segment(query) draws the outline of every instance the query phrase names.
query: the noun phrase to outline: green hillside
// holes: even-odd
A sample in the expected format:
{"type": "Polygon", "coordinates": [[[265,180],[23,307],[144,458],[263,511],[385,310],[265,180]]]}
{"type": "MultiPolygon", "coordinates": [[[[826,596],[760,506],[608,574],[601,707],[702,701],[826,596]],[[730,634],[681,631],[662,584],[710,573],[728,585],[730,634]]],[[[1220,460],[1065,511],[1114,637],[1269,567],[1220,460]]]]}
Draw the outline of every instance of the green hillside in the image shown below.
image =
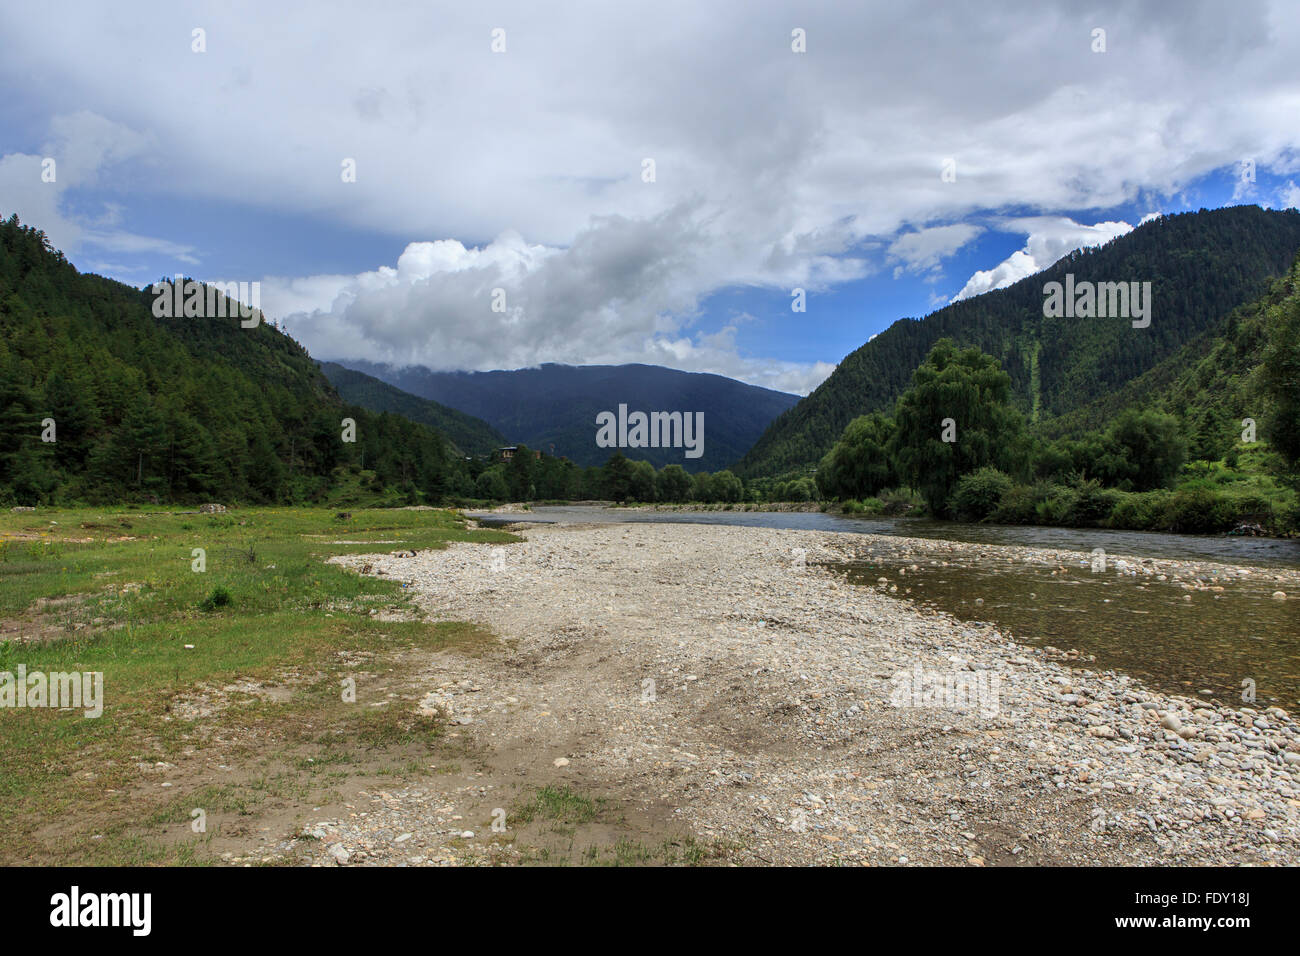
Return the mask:
{"type": "Polygon", "coordinates": [[[448,442],[434,430],[390,414],[378,414],[344,402],[302,346],[267,322],[243,329],[238,318],[158,318],[153,313],[153,292],[77,271],[40,231],[9,218],[0,229],[0,502],[22,505],[80,501],[238,501],[291,503],[331,499],[408,502],[436,499],[468,481],[448,442]],[[355,421],[355,441],[345,441],[343,419],[355,421]]]}
{"type": "Polygon", "coordinates": [[[1167,359],[1120,388],[1084,406],[1041,423],[1037,431],[1044,438],[1071,438],[1102,429],[1127,407],[1146,408],[1177,416],[1183,424],[1192,458],[1211,460],[1222,458],[1239,442],[1245,418],[1253,420],[1260,426],[1270,411],[1268,398],[1261,391],[1260,373],[1269,339],[1270,317],[1294,299],[1300,288],[1300,257],[1289,272],[1274,282],[1264,297],[1239,307],[1167,359]]]}
{"type": "Polygon", "coordinates": [[[816,485],[822,497],[839,499],[847,510],[877,513],[923,501],[927,514],[964,520],[1204,533],[1295,534],[1300,526],[1300,255],[1290,270],[1258,299],[1240,307],[1157,366],[1113,392],[1063,416],[1030,425],[1013,401],[1010,376],[988,354],[940,339],[889,413],[874,412],[854,419],[816,469],[816,485]]]}
{"type": "Polygon", "coordinates": [[[1003,289],[951,304],[920,320],[903,318],[847,357],[818,389],[777,418],[736,467],[744,476],[773,475],[814,466],[840,436],[851,419],[873,411],[889,411],[937,340],[947,337],[961,347],[974,346],[995,357],[1010,377],[1013,399],[1032,422],[1061,418],[1103,399],[1156,368],[1215,328],[1233,309],[1264,294],[1272,280],[1286,272],[1300,247],[1300,211],[1266,211],[1255,206],[1241,206],[1158,218],[1101,247],[1072,253],[1044,271],[1003,289]],[[1135,329],[1127,318],[1048,318],[1043,315],[1044,283],[1063,280],[1068,272],[1082,282],[1151,281],[1154,306],[1150,327],[1135,329]]]}
{"type": "Polygon", "coordinates": [[[376,412],[390,412],[430,427],[441,433],[461,452],[467,455],[487,454],[508,443],[507,438],[483,420],[431,400],[418,397],[364,373],[350,369],[333,362],[322,362],[320,368],[344,400],[376,412]]]}

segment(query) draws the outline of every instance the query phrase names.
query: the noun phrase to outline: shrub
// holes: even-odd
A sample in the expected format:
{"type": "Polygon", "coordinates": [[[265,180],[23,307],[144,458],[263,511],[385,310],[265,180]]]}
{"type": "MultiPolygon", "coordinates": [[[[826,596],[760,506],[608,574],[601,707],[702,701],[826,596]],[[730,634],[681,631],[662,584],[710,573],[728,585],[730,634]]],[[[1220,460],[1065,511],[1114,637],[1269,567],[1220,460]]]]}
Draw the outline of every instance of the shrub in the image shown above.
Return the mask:
{"type": "Polygon", "coordinates": [[[228,606],[232,600],[230,592],[223,586],[217,586],[213,590],[199,605],[200,609],[204,611],[212,611],[220,607],[228,606]]]}
{"type": "Polygon", "coordinates": [[[958,481],[947,505],[948,509],[959,521],[982,521],[994,512],[1002,499],[1014,486],[1012,479],[1002,471],[990,466],[986,466],[962,476],[958,481]]]}
{"type": "Polygon", "coordinates": [[[1002,523],[1061,525],[1065,523],[1077,500],[1077,493],[1070,488],[1048,481],[1037,481],[1032,486],[1014,485],[1007,490],[991,515],[992,520],[1002,523]]]}
{"type": "Polygon", "coordinates": [[[1166,490],[1161,489],[1143,493],[1120,492],[1107,522],[1110,527],[1125,530],[1168,530],[1167,516],[1169,501],[1173,494],[1166,490]]]}
{"type": "Polygon", "coordinates": [[[1296,500],[1280,508],[1275,515],[1274,525],[1277,532],[1287,534],[1300,534],[1300,500],[1296,500]]]}
{"type": "Polygon", "coordinates": [[[994,522],[1006,524],[1032,524],[1036,518],[1033,490],[1029,485],[1015,484],[1005,493],[990,518],[994,522]]]}
{"type": "Polygon", "coordinates": [[[1122,492],[1104,488],[1095,480],[1086,480],[1078,483],[1074,489],[1075,495],[1073,502],[1065,517],[1065,523],[1077,527],[1093,527],[1102,525],[1111,515],[1122,492]]]}
{"type": "Polygon", "coordinates": [[[1229,529],[1234,525],[1231,501],[1207,488],[1194,487],[1177,490],[1171,497],[1166,508],[1165,520],[1170,530],[1183,533],[1209,533],[1229,529]]]}
{"type": "Polygon", "coordinates": [[[903,488],[881,490],[877,497],[881,504],[880,512],[889,515],[917,516],[924,513],[924,503],[920,496],[910,489],[903,488]]]}
{"type": "Polygon", "coordinates": [[[1069,516],[1075,508],[1079,493],[1075,489],[1054,483],[1044,483],[1045,487],[1036,491],[1036,500],[1035,507],[1037,523],[1045,525],[1067,525],[1069,516]]]}

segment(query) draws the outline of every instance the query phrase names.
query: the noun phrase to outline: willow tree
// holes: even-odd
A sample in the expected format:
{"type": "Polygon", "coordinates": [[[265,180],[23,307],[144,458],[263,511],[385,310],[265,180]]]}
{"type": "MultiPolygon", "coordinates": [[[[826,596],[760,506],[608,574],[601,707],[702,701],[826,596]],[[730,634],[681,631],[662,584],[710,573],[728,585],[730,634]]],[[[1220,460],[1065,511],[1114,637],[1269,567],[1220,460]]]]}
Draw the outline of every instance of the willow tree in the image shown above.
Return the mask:
{"type": "Polygon", "coordinates": [[[851,420],[841,437],[823,459],[818,467],[815,478],[817,488],[825,498],[855,499],[875,495],[882,489],[896,483],[889,447],[895,429],[892,421],[878,411],[851,420]]]}
{"type": "Polygon", "coordinates": [[[960,476],[989,465],[1015,477],[1025,473],[1029,446],[1022,415],[1010,404],[1011,380],[996,359],[977,348],[959,350],[950,339],[940,339],[914,373],[912,384],[899,398],[895,414],[895,430],[889,447],[899,475],[923,496],[932,514],[941,515],[960,476]]]}

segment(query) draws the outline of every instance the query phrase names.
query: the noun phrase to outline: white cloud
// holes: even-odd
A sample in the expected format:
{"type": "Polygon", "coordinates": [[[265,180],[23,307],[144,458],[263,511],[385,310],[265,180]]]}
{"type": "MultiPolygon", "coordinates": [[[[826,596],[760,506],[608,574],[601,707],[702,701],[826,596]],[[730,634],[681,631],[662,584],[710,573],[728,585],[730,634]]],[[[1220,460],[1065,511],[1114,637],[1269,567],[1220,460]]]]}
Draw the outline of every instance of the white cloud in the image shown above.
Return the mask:
{"type": "Polygon", "coordinates": [[[1040,213],[1032,225],[1005,225],[1028,236],[1026,247],[969,281],[958,297],[1008,284],[1107,231],[1061,219],[1063,211],[1161,202],[1201,176],[1254,156],[1259,169],[1286,170],[1300,155],[1299,21],[1287,0],[1238,0],[1228,18],[1216,2],[1105,4],[1110,52],[1091,53],[1094,14],[1064,0],[983,7],[952,3],[938,16],[919,16],[905,5],[811,5],[798,10],[809,52],[790,52],[790,10],[746,0],[663,0],[650,16],[638,6],[493,3],[490,19],[474,4],[320,2],[293,14],[274,4],[185,3],[126,18],[111,4],[9,4],[0,9],[0,86],[27,116],[55,116],[48,128],[27,129],[22,151],[0,159],[0,204],[43,226],[60,245],[99,244],[115,252],[98,260],[130,263],[126,254],[194,261],[197,223],[177,222],[170,247],[103,221],[109,211],[38,190],[29,165],[46,142],[63,149],[80,198],[93,187],[114,201],[213,203],[291,222],[326,222],[411,243],[398,263],[360,275],[336,275],[337,264],[264,281],[264,300],[334,353],[493,368],[545,360],[624,361],[656,355],[770,376],[816,376],[816,369],[740,357],[755,322],[725,341],[701,339],[697,311],[708,294],[733,286],[820,290],[888,268],[929,276],[991,216],[1011,209],[1040,213]],[[509,313],[484,312],[485,291],[499,283],[508,289],[509,313]],[[192,53],[189,33],[197,23],[207,30],[207,53],[192,53]],[[490,52],[489,30],[507,30],[507,53],[490,52]],[[341,182],[342,159],[356,159],[358,182],[341,182]],[[941,181],[940,162],[956,158],[957,181],[941,181]],[[646,157],[656,160],[656,182],[640,179],[646,157]]]}
{"type": "Polygon", "coordinates": [[[1099,245],[1131,231],[1133,227],[1127,223],[1106,221],[1089,226],[1077,223],[1067,217],[1031,217],[1007,221],[999,227],[1000,231],[1028,233],[1026,245],[1012,254],[992,269],[975,272],[952,301],[957,301],[992,290],[1004,288],[1051,265],[1072,250],[1099,245]]]}
{"type": "Polygon", "coordinates": [[[1279,195],[1281,208],[1300,208],[1300,187],[1293,181],[1288,181],[1286,185],[1279,190],[1279,195]]]}
{"type": "Polygon", "coordinates": [[[896,277],[904,271],[923,272],[937,268],[942,259],[946,258],[971,241],[983,231],[982,227],[969,223],[960,223],[927,228],[902,234],[888,246],[888,256],[903,263],[894,270],[896,277]]]}
{"type": "Polygon", "coordinates": [[[42,162],[45,157],[33,154],[12,153],[0,157],[0,213],[6,217],[16,213],[20,220],[43,230],[57,248],[71,249],[79,245],[82,231],[77,224],[63,215],[60,208],[60,185],[42,181],[42,162]]]}
{"type": "MultiPolygon", "coordinates": [[[[700,299],[709,289],[710,238],[704,225],[694,224],[690,210],[680,209],[643,221],[610,217],[595,221],[565,249],[527,243],[518,233],[508,232],[482,247],[468,247],[455,240],[410,243],[394,265],[358,275],[262,280],[262,306],[270,317],[283,319],[313,354],[323,358],[357,358],[446,369],[522,368],[546,361],[588,364],[643,362],[722,374],[783,390],[805,392],[828,376],[834,365],[740,358],[735,341],[736,321],[711,334],[690,328],[700,299]]],[[[818,283],[816,264],[792,259],[786,281],[818,283]]]]}
{"type": "MultiPolygon", "coordinates": [[[[74,206],[75,192],[97,186],[109,172],[119,172],[122,165],[145,156],[152,145],[148,137],[87,110],[54,116],[49,124],[50,135],[39,154],[10,153],[0,158],[0,213],[17,215],[22,222],[44,230],[54,246],[70,253],[88,247],[114,253],[159,255],[186,264],[198,263],[192,246],[164,239],[148,237],[117,228],[123,216],[121,203],[99,201],[96,212],[74,206]],[[44,175],[47,161],[52,161],[53,182],[44,175]]],[[[138,272],[141,266],[116,266],[113,271],[138,272]]]]}

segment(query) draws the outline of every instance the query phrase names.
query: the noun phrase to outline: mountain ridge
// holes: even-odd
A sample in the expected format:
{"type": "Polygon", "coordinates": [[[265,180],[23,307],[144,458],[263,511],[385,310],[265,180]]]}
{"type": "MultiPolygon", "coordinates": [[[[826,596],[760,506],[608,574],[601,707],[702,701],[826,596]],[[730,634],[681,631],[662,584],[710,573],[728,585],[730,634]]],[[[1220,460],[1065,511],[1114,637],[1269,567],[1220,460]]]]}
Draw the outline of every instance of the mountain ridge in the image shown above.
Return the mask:
{"type": "Polygon", "coordinates": [[[513,441],[564,456],[584,467],[604,463],[614,450],[596,446],[596,414],[626,404],[629,410],[705,412],[705,453],[698,459],[685,458],[682,449],[624,448],[629,457],[650,461],[656,467],[676,463],[692,471],[715,471],[725,468],[748,449],[771,420],[798,401],[798,396],[750,385],[712,373],[689,372],[641,363],[577,366],[553,362],[515,370],[471,371],[435,371],[423,366],[400,366],[336,358],[335,364],[373,377],[403,391],[481,419],[513,441]]]}

